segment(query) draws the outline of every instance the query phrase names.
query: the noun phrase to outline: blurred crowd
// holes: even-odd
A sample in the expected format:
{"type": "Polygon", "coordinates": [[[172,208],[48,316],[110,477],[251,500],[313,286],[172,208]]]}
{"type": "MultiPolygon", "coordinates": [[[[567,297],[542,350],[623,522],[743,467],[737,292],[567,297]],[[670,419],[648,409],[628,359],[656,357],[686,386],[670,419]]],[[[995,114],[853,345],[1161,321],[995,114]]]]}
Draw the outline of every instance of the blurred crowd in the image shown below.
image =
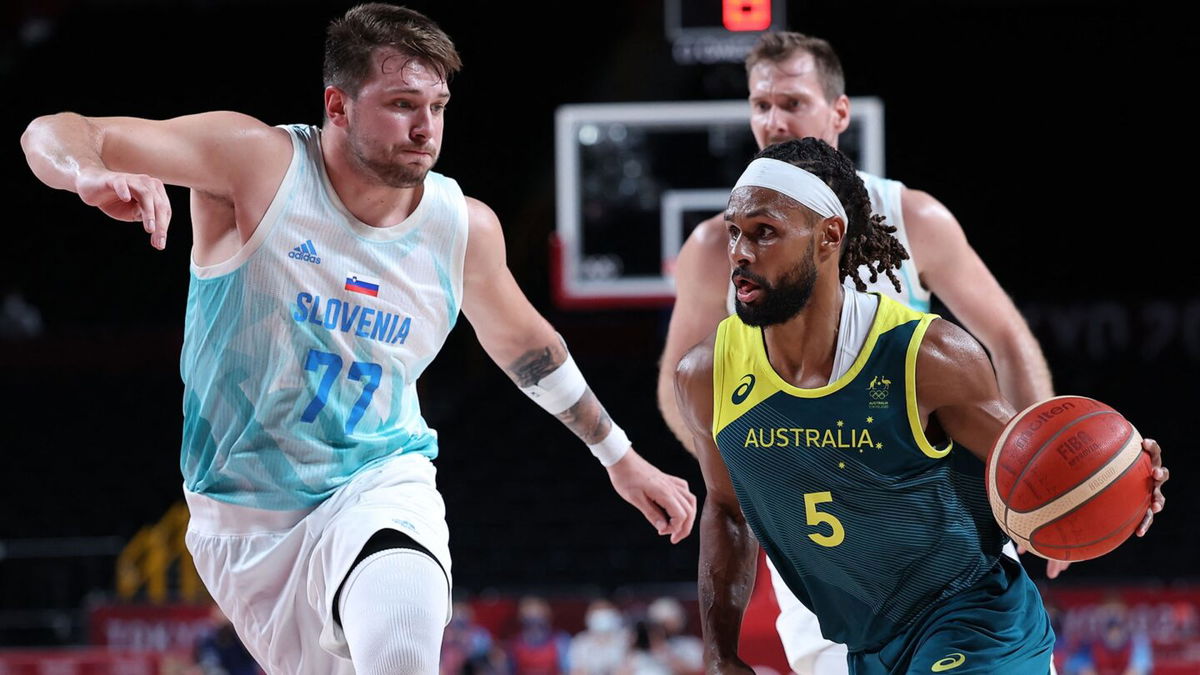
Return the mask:
{"type": "MultiPolygon", "coordinates": [[[[541,597],[524,597],[503,613],[503,620],[478,621],[471,603],[455,602],[452,619],[446,627],[441,652],[441,675],[687,675],[703,673],[703,648],[698,627],[690,626],[684,605],[673,596],[628,603],[621,607],[607,599],[591,600],[582,619],[583,628],[573,635],[562,627],[579,624],[579,601],[570,620],[556,619],[552,605],[541,597]]],[[[1136,617],[1125,604],[1112,597],[1075,615],[1075,626],[1064,625],[1067,614],[1052,601],[1047,606],[1059,638],[1054,654],[1058,672],[1064,675],[1149,675],[1156,671],[1154,649],[1145,626],[1173,625],[1193,639],[1200,620],[1194,605],[1182,602],[1169,608],[1173,624],[1161,618],[1148,622],[1145,614],[1136,617]]],[[[242,646],[227,619],[214,606],[209,629],[200,635],[193,654],[196,666],[176,671],[181,675],[258,675],[262,672],[242,646]]],[[[1193,672],[1185,666],[1183,670],[1168,668],[1162,672],[1193,672]]],[[[1198,650],[1200,642],[1188,640],[1198,650]]]]}
{"type": "MultiPolygon", "coordinates": [[[[697,631],[689,630],[687,612],[676,598],[660,597],[647,604],[636,604],[622,609],[605,598],[592,601],[587,607],[582,630],[573,635],[556,625],[551,604],[541,597],[525,597],[519,602],[509,635],[498,635],[476,621],[470,602],[455,602],[452,619],[445,629],[441,654],[441,675],[689,675],[703,673],[703,647],[697,631]]],[[[258,675],[262,672],[243,647],[225,616],[214,606],[211,617],[211,627],[197,642],[193,656],[197,666],[178,671],[187,675],[258,675]]]]}
{"type": "Polygon", "coordinates": [[[556,626],[550,604],[541,598],[525,597],[518,605],[515,633],[507,638],[496,636],[475,621],[470,604],[455,602],[452,621],[446,630],[442,648],[441,675],[662,675],[699,673],[703,671],[703,649],[700,639],[688,630],[686,613],[680,602],[670,597],[658,598],[646,606],[633,606],[623,611],[607,599],[597,599],[588,606],[584,629],[573,636],[556,626]]]}
{"type": "Polygon", "coordinates": [[[1067,631],[1062,624],[1063,612],[1052,603],[1047,603],[1047,610],[1059,638],[1055,647],[1055,663],[1061,675],[1150,675],[1155,671],[1152,641],[1143,628],[1129,616],[1128,608],[1118,600],[1112,599],[1093,610],[1090,620],[1093,624],[1088,631],[1067,631]],[[1075,633],[1081,633],[1076,637],[1068,637],[1075,633]]]}

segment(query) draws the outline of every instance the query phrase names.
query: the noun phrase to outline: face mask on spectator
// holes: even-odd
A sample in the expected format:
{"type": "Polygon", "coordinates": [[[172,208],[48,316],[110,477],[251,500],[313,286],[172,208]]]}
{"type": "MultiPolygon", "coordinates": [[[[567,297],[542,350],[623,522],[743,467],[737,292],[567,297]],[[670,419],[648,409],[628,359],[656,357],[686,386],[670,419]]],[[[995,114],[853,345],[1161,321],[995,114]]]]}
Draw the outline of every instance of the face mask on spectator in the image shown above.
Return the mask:
{"type": "Polygon", "coordinates": [[[617,630],[621,627],[621,615],[616,611],[612,609],[597,609],[590,612],[586,618],[586,624],[589,631],[598,632],[611,632],[617,630]]]}

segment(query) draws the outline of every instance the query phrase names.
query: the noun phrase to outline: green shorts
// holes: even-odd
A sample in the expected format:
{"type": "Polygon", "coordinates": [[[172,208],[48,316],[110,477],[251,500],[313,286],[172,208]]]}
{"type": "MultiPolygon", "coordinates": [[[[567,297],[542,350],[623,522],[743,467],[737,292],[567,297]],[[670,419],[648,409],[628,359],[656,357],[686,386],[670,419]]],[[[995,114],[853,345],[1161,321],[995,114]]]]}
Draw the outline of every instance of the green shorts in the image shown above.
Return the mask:
{"type": "Polygon", "coordinates": [[[1021,566],[1003,554],[999,563],[973,586],[941,603],[906,631],[875,651],[850,652],[848,656],[849,672],[853,675],[928,673],[1008,675],[1035,675],[1049,673],[1055,637],[1038,591],[1021,566]]]}

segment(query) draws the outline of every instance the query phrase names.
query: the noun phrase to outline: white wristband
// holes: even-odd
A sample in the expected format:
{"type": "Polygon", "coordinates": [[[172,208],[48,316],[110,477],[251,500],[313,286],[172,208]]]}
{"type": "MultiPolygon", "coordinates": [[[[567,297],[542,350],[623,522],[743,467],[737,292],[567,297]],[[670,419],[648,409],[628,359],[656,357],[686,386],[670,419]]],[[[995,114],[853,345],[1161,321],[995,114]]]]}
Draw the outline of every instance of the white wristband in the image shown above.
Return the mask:
{"type": "Polygon", "coordinates": [[[609,434],[597,444],[589,444],[588,448],[604,467],[612,466],[622,459],[631,448],[631,442],[625,432],[613,422],[609,434]]]}
{"type": "Polygon", "coordinates": [[[527,396],[552,415],[557,415],[567,410],[579,401],[587,388],[587,384],[570,354],[560,366],[533,385],[520,388],[527,396]]]}

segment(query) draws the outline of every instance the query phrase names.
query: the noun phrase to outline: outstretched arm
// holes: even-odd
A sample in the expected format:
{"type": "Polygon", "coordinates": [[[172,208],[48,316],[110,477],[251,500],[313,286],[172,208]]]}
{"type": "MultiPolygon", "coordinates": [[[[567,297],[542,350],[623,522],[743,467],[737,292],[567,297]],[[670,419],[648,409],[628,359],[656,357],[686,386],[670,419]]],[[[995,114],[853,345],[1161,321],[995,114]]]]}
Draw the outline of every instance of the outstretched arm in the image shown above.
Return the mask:
{"type": "Polygon", "coordinates": [[[559,335],[532,306],[517,285],[506,265],[503,234],[497,216],[484,203],[468,198],[469,232],[464,277],[463,311],[471,323],[484,350],[524,392],[553,414],[590,448],[607,468],[615,490],[625,499],[639,509],[660,534],[669,535],[673,544],[688,536],[694,523],[696,503],[684,480],[662,473],[639,456],[584,382],[559,335]]]}
{"type": "MultiPolygon", "coordinates": [[[[70,112],[36,118],[22,135],[21,144],[34,175],[51,187],[75,192],[86,203],[121,221],[141,222],[154,247],[164,249],[172,212],[163,183],[184,186],[236,205],[241,242],[248,239],[270,203],[291,159],[292,149],[287,133],[239,113],[212,112],[159,121],[122,117],[84,117],[70,112]]],[[[196,232],[197,259],[207,258],[206,247],[221,242],[226,232],[196,232]]]]}
{"type": "Polygon", "coordinates": [[[1001,393],[1019,410],[1054,395],[1049,369],[1036,339],[1012,301],[968,242],[962,228],[951,212],[930,194],[906,188],[902,198],[902,209],[912,254],[922,281],[987,349],[993,359],[1001,393]]]}
{"type": "Polygon", "coordinates": [[[730,265],[728,254],[729,239],[723,216],[718,215],[699,224],[685,242],[677,258],[675,273],[676,297],[663,353],[660,361],[657,392],[659,409],[667,425],[686,450],[694,453],[690,432],[680,412],[675,393],[675,372],[679,361],[688,350],[716,330],[718,323],[727,316],[726,297],[729,285],[730,265]]]}
{"type": "Polygon", "coordinates": [[[675,386],[681,415],[692,436],[695,452],[700,462],[707,490],[700,526],[701,535],[700,562],[698,575],[701,617],[704,637],[706,669],[709,673],[749,673],[754,672],[736,656],[742,617],[755,581],[757,544],[750,531],[735,495],[727,469],[711,434],[713,397],[712,370],[713,340],[711,336],[690,351],[678,365],[675,386]]]}

